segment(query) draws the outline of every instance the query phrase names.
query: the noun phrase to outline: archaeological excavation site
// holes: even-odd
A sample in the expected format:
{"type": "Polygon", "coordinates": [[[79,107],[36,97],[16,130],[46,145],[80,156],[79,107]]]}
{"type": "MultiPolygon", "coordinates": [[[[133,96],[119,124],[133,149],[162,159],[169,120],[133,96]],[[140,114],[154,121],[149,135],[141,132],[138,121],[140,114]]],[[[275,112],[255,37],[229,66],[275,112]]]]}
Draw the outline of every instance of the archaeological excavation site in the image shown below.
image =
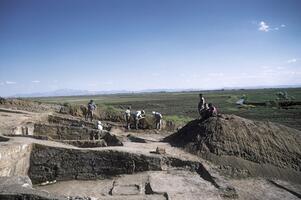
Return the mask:
{"type": "Polygon", "coordinates": [[[202,121],[196,119],[181,127],[176,126],[170,122],[164,120],[161,131],[153,129],[150,125],[144,124],[143,129],[135,130],[127,130],[122,117],[98,115],[96,120],[86,121],[80,108],[77,112],[71,112],[62,105],[39,103],[27,100],[9,99],[2,99],[0,103],[0,199],[13,200],[65,200],[69,199],[86,200],[101,200],[105,199],[120,200],[156,200],[239,199],[243,200],[248,199],[301,199],[301,131],[271,122],[253,121],[233,115],[222,114],[202,121]],[[102,122],[103,130],[98,130],[96,125],[98,120],[102,122]]]}

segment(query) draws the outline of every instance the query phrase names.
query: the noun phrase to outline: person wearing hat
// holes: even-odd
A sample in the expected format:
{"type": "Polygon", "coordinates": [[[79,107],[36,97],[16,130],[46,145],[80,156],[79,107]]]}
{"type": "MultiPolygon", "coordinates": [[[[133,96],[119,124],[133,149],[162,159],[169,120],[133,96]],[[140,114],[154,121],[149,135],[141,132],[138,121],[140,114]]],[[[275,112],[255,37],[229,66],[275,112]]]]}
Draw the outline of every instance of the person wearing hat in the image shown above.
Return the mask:
{"type": "Polygon", "coordinates": [[[129,131],[130,129],[130,125],[131,111],[131,107],[129,106],[125,112],[126,127],[129,131]]]}
{"type": "Polygon", "coordinates": [[[91,122],[93,119],[93,114],[97,107],[94,102],[93,100],[89,100],[91,101],[89,102],[87,107],[88,107],[87,113],[85,118],[86,118],[87,121],[90,117],[91,122]]]}
{"type": "Polygon", "coordinates": [[[155,119],[156,129],[160,130],[161,128],[162,118],[163,118],[161,113],[153,111],[152,113],[155,119]]]}

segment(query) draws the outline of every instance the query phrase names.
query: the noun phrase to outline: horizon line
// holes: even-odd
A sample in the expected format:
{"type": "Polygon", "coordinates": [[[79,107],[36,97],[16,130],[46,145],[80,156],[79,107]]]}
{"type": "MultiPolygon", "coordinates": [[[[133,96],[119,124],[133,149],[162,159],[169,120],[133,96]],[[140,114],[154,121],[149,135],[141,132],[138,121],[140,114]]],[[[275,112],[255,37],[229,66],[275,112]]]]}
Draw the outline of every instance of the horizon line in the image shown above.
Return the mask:
{"type": "Polygon", "coordinates": [[[68,88],[44,92],[28,93],[3,96],[5,98],[37,98],[58,97],[62,97],[83,96],[88,96],[107,95],[122,94],[126,94],[153,93],[157,93],[164,92],[168,93],[175,92],[184,92],[211,91],[232,90],[241,90],[270,89],[284,89],[297,88],[301,88],[301,84],[296,84],[292,85],[287,85],[264,86],[259,86],[237,87],[230,87],[214,88],[210,89],[198,88],[183,88],[179,89],[173,88],[148,89],[136,90],[127,90],[123,89],[117,90],[106,90],[94,91],[88,90],[66,89],[68,88]],[[47,95],[47,93],[53,93],[61,91],[65,91],[63,90],[72,92],[76,93],[77,91],[79,94],[72,94],[60,95],[61,94],[55,95],[56,94],[51,95],[47,95]],[[80,93],[81,92],[90,93],[92,94],[80,94],[80,93]]]}

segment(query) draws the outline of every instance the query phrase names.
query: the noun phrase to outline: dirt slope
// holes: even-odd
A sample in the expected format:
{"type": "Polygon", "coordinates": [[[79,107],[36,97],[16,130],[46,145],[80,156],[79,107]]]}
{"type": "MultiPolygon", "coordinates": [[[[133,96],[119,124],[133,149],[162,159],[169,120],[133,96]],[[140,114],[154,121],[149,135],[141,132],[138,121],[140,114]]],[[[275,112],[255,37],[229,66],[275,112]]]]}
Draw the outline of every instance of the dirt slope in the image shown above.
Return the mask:
{"type": "Polygon", "coordinates": [[[233,175],[241,176],[256,175],[275,177],[293,180],[301,183],[301,131],[296,130],[285,126],[269,122],[262,122],[249,120],[233,115],[220,115],[222,116],[211,118],[202,122],[198,120],[191,121],[184,127],[177,132],[164,139],[173,145],[185,148],[189,152],[200,155],[220,165],[222,170],[233,175]]]}
{"type": "Polygon", "coordinates": [[[29,100],[23,99],[5,99],[0,97],[0,108],[7,108],[15,110],[20,110],[32,112],[44,112],[55,111],[59,111],[60,107],[61,107],[60,105],[50,104],[41,103],[29,100]]]}

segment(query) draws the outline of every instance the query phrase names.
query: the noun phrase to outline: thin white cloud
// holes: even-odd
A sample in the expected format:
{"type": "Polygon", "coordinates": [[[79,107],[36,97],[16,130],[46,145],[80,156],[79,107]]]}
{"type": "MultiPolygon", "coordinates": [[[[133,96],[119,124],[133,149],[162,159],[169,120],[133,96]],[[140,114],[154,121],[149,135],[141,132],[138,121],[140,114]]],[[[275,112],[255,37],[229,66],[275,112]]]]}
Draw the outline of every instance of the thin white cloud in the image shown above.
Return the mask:
{"type": "Polygon", "coordinates": [[[32,83],[40,83],[40,81],[39,80],[36,80],[32,81],[32,83]]]}
{"type": "Polygon", "coordinates": [[[276,27],[270,30],[272,30],[277,31],[286,27],[286,25],[285,24],[281,24],[281,25],[276,27]]]}
{"type": "Polygon", "coordinates": [[[282,70],[286,68],[282,66],[278,66],[279,67],[275,67],[277,68],[275,69],[282,70]]]}
{"type": "Polygon", "coordinates": [[[296,58],[292,58],[292,59],[287,60],[287,63],[291,64],[292,63],[296,63],[297,61],[297,59],[296,58]]]}
{"type": "MultiPolygon", "coordinates": [[[[222,87],[235,87],[258,86],[266,86],[285,85],[300,84],[301,76],[301,69],[296,69],[292,67],[286,68],[281,68],[269,66],[263,66],[258,68],[256,71],[247,73],[227,73],[222,77],[218,77],[218,81],[215,85],[215,87],[220,87],[220,84],[222,84],[222,87]],[[257,72],[260,71],[260,73],[257,72]]],[[[209,78],[205,80],[208,81],[213,85],[212,81],[212,77],[207,77],[209,78]]]]}
{"type": "Polygon", "coordinates": [[[13,84],[16,84],[16,82],[12,81],[6,81],[5,84],[9,85],[13,84]]]}
{"type": "Polygon", "coordinates": [[[259,67],[262,69],[270,69],[272,67],[265,65],[259,67]]]}
{"type": "Polygon", "coordinates": [[[209,73],[208,76],[213,77],[223,77],[224,75],[224,73],[209,73]]]}
{"type": "Polygon", "coordinates": [[[270,29],[268,24],[267,26],[267,23],[263,21],[262,21],[257,25],[259,26],[258,29],[259,31],[268,32],[270,29]]]}
{"type": "Polygon", "coordinates": [[[155,76],[160,76],[160,73],[153,73],[150,75],[155,76]]]}
{"type": "Polygon", "coordinates": [[[258,26],[258,30],[264,32],[275,31],[279,31],[281,29],[285,28],[286,26],[287,25],[283,24],[276,26],[272,26],[268,25],[268,23],[264,21],[260,21],[262,22],[256,23],[258,26]]]}
{"type": "Polygon", "coordinates": [[[87,85],[87,86],[91,87],[95,87],[99,84],[95,83],[90,83],[88,84],[87,85]]]}
{"type": "Polygon", "coordinates": [[[0,82],[0,86],[5,84],[4,83],[4,82],[0,82]]]}
{"type": "Polygon", "coordinates": [[[187,77],[187,74],[185,73],[180,73],[179,76],[183,77],[187,77]]]}
{"type": "Polygon", "coordinates": [[[114,82],[112,81],[106,81],[100,84],[102,85],[109,86],[114,85],[114,82]]]}

